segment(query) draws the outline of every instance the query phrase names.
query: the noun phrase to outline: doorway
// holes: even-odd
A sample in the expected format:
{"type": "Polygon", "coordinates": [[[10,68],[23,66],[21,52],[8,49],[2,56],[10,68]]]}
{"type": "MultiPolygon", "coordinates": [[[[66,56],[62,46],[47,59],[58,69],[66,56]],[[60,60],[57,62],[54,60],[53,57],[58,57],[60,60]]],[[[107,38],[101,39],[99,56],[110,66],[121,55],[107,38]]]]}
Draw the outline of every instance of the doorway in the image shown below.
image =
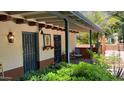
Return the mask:
{"type": "Polygon", "coordinates": [[[61,35],[54,35],[54,61],[55,63],[59,63],[61,60],[61,35]]]}
{"type": "Polygon", "coordinates": [[[24,32],[22,33],[23,47],[23,58],[24,72],[25,73],[32,71],[37,69],[37,65],[38,61],[37,63],[38,59],[37,61],[38,55],[37,47],[38,45],[38,33],[32,32],[24,32]]]}

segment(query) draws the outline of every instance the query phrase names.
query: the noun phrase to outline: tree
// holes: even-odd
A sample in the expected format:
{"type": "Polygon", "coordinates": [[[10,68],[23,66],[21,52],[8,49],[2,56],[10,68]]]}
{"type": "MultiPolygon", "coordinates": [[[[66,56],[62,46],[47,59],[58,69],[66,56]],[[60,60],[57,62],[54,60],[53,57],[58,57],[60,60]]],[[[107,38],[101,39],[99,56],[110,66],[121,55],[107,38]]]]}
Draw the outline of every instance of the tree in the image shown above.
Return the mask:
{"type": "MultiPolygon", "coordinates": [[[[105,17],[102,12],[95,11],[93,12],[80,12],[89,19],[96,24],[100,24],[104,21],[105,17]]],[[[77,37],[77,43],[84,44],[89,44],[89,40],[90,42],[89,37],[89,33],[85,32],[80,32],[80,33],[77,37]]],[[[93,32],[92,37],[92,43],[95,44],[98,38],[97,37],[97,32],[93,32]]]]}
{"type": "MultiPolygon", "coordinates": [[[[118,11],[114,12],[114,14],[112,16],[119,20],[120,20],[121,24],[120,25],[120,29],[123,29],[122,28],[122,24],[124,24],[124,12],[122,11],[118,11]]],[[[119,33],[119,38],[120,42],[122,39],[124,42],[124,32],[121,31],[123,30],[120,30],[119,33]]]]}
{"type": "MultiPolygon", "coordinates": [[[[122,37],[121,28],[122,23],[124,20],[124,13],[122,12],[113,12],[115,11],[111,12],[106,12],[94,11],[92,12],[82,12],[83,14],[84,15],[94,23],[102,28],[107,39],[108,38],[112,38],[112,39],[114,38],[113,34],[116,33],[120,34],[119,35],[119,39],[123,38],[122,37]]],[[[94,44],[97,39],[97,33],[93,33],[93,42],[94,44]]],[[[83,39],[85,38],[83,38],[78,41],[83,42],[81,41],[85,42],[83,39]]],[[[87,40],[85,39],[86,41],[89,41],[89,37],[87,40]]],[[[84,33],[79,33],[82,34],[84,33]]],[[[80,36],[82,36],[81,34],[80,36]]]]}
{"type": "Polygon", "coordinates": [[[80,44],[89,44],[89,38],[88,40],[89,36],[89,33],[85,32],[81,33],[80,32],[77,36],[77,43],[80,44]]]}

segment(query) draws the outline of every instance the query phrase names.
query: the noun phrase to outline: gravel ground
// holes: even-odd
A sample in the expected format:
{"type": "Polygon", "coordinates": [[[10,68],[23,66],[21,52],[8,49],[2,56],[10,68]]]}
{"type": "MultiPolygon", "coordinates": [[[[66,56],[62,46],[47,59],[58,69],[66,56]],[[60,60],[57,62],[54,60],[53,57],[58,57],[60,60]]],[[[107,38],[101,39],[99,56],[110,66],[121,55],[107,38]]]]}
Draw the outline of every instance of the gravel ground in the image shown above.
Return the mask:
{"type": "MultiPolygon", "coordinates": [[[[109,50],[105,51],[105,56],[111,56],[112,55],[119,56],[119,51],[112,50],[109,50]]],[[[120,51],[120,57],[123,63],[124,63],[124,51],[120,51]]]]}
{"type": "Polygon", "coordinates": [[[124,78],[124,51],[120,51],[120,54],[119,52],[119,51],[114,51],[116,50],[112,51],[114,50],[109,50],[105,51],[105,56],[108,56],[106,57],[114,55],[115,56],[119,56],[120,55],[120,66],[118,65],[118,61],[117,63],[113,65],[114,64],[110,64],[112,65],[112,69],[111,67],[109,70],[112,74],[117,74],[118,68],[119,67],[121,67],[123,69],[121,74],[121,78],[124,78]],[[114,72],[113,66],[115,65],[115,73],[114,72]]]}

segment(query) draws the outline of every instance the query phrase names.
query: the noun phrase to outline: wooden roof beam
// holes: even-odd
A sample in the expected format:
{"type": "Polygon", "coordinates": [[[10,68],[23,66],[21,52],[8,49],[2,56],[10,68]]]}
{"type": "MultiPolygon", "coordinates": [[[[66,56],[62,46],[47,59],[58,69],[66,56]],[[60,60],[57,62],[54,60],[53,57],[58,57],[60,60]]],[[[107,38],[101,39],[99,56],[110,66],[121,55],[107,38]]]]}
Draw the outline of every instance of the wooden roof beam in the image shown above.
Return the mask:
{"type": "MultiPolygon", "coordinates": [[[[47,13],[43,11],[36,11],[34,12],[29,12],[23,13],[19,13],[17,14],[23,16],[34,15],[43,13],[47,13]]],[[[17,15],[16,13],[15,15],[17,15]]]]}
{"type": "Polygon", "coordinates": [[[46,19],[50,19],[57,18],[57,16],[48,16],[44,17],[37,17],[34,19],[39,20],[46,19]]]}

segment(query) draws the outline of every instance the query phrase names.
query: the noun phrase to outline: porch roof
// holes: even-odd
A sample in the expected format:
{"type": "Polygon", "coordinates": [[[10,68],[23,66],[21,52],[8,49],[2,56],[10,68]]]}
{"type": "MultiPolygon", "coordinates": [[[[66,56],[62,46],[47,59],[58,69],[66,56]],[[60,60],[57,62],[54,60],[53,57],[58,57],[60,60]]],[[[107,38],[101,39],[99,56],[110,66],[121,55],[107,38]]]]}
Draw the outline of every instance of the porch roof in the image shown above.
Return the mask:
{"type": "Polygon", "coordinates": [[[7,14],[12,15],[20,15],[25,18],[28,19],[34,19],[39,22],[45,21],[48,24],[52,24],[56,26],[64,27],[64,23],[63,19],[65,18],[65,19],[69,20],[69,29],[72,29],[80,32],[84,31],[88,31],[90,30],[94,31],[103,32],[103,31],[100,27],[96,25],[84,16],[78,11],[6,11],[7,14]]]}

